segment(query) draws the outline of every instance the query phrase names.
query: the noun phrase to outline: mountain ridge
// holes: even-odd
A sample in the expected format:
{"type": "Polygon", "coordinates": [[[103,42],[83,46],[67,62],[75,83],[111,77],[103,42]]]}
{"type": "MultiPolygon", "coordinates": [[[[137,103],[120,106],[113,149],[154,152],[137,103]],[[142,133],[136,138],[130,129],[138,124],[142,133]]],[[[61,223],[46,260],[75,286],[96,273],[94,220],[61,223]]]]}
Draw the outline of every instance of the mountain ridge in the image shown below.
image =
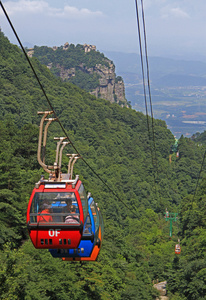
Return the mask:
{"type": "Polygon", "coordinates": [[[114,103],[118,103],[119,105],[128,107],[130,106],[125,97],[125,90],[123,78],[115,74],[115,66],[112,61],[105,57],[103,53],[96,51],[96,46],[84,44],[85,45],[75,45],[67,43],[60,47],[54,46],[55,47],[40,46],[42,47],[35,46],[31,49],[27,49],[28,56],[37,58],[40,62],[48,67],[54,75],[59,76],[63,81],[67,81],[73,83],[89,92],[97,98],[102,98],[114,103]]]}

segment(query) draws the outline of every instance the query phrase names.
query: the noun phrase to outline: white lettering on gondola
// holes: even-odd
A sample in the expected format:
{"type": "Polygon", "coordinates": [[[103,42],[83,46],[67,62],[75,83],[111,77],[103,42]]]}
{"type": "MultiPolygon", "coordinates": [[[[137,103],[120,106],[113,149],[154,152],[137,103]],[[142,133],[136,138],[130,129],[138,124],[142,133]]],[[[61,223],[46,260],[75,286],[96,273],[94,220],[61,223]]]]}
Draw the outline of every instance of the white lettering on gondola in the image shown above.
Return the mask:
{"type": "Polygon", "coordinates": [[[59,233],[60,235],[60,230],[62,229],[55,229],[57,230],[51,229],[48,231],[48,233],[50,237],[55,237],[53,236],[58,237],[59,233]]]}

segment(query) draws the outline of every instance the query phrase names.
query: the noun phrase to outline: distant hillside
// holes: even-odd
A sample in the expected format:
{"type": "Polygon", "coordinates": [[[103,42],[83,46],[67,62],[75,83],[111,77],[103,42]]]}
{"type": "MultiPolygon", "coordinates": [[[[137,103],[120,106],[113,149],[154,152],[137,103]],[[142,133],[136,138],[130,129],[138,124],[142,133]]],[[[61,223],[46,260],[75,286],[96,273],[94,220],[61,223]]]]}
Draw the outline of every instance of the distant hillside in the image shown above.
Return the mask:
{"type": "MultiPolygon", "coordinates": [[[[168,126],[174,135],[179,138],[182,134],[186,136],[191,136],[197,131],[201,132],[206,130],[206,124],[201,121],[205,121],[206,109],[206,63],[199,61],[192,61],[159,57],[149,57],[149,69],[154,117],[165,120],[168,126]]],[[[126,97],[131,104],[133,108],[139,111],[145,112],[144,98],[142,81],[142,77],[139,54],[131,53],[110,52],[104,51],[105,55],[111,58],[115,63],[117,72],[124,78],[126,97]]]]}
{"type": "Polygon", "coordinates": [[[153,85],[153,86],[161,88],[166,86],[167,87],[182,87],[201,86],[206,86],[206,78],[204,77],[196,76],[192,75],[180,74],[170,74],[163,76],[159,79],[155,78],[152,83],[153,85]]]}
{"type": "Polygon", "coordinates": [[[54,75],[61,77],[63,81],[68,81],[89,92],[99,98],[103,98],[110,101],[112,103],[114,102],[120,105],[130,107],[125,97],[125,88],[123,79],[119,76],[117,77],[115,73],[115,67],[112,61],[107,58],[103,54],[96,50],[96,46],[86,45],[76,45],[65,43],[65,45],[60,47],[54,47],[52,48],[44,46],[40,47],[35,46],[31,49],[27,49],[29,57],[37,57],[40,62],[48,67],[54,75]]]}
{"type": "MultiPolygon", "coordinates": [[[[149,56],[149,65],[151,80],[159,79],[170,74],[184,75],[191,76],[196,76],[200,78],[206,76],[206,63],[201,61],[192,61],[173,59],[161,57],[155,57],[149,56]]],[[[105,55],[111,58],[116,66],[116,70],[122,77],[122,73],[126,73],[135,74],[141,78],[142,76],[141,72],[140,57],[137,53],[123,53],[119,52],[103,51],[105,55]]],[[[168,87],[168,81],[167,84],[168,87]]]]}
{"type": "Polygon", "coordinates": [[[200,132],[196,132],[196,133],[192,135],[191,139],[199,144],[204,144],[205,146],[206,142],[206,131],[205,131],[201,133],[200,132]]]}

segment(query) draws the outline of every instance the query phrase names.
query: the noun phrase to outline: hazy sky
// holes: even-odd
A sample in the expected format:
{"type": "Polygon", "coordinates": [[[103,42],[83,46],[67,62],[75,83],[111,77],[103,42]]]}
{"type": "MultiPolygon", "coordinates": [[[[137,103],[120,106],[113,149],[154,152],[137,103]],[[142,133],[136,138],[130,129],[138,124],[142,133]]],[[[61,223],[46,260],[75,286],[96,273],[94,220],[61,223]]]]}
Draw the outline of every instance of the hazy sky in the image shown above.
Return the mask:
{"type": "MultiPolygon", "coordinates": [[[[41,0],[20,0],[6,1],[2,1],[22,42],[36,45],[59,46],[67,42],[75,44],[84,44],[84,43],[96,45],[97,49],[101,51],[139,52],[139,43],[137,33],[136,11],[135,6],[135,0],[41,0]]],[[[149,56],[192,55],[206,55],[206,0],[143,0],[145,16],[148,52],[149,56]]],[[[2,30],[12,43],[17,43],[2,11],[0,11],[0,25],[2,30]]],[[[138,0],[140,9],[142,1],[138,0]]]]}

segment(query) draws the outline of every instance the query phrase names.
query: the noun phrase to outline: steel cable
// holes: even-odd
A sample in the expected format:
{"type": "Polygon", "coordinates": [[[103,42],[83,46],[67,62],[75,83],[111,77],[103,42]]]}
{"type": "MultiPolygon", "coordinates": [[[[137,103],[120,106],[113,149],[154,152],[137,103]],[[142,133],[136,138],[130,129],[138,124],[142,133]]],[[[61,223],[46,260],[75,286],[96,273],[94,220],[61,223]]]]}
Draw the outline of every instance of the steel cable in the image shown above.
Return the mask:
{"type": "Polygon", "coordinates": [[[3,11],[8,21],[17,40],[30,66],[39,85],[51,109],[64,134],[65,135],[75,151],[77,152],[78,156],[80,156],[82,160],[92,172],[103,184],[125,207],[137,217],[139,217],[138,216],[135,209],[131,210],[131,209],[118,195],[114,190],[110,188],[110,187],[97,173],[89,164],[83,157],[75,146],[74,144],[69,137],[66,131],[58,117],[53,106],[52,106],[51,102],[48,97],[44,88],[40,81],[38,76],[26,52],[16,31],[1,1],[0,0],[0,4],[3,11]]]}

